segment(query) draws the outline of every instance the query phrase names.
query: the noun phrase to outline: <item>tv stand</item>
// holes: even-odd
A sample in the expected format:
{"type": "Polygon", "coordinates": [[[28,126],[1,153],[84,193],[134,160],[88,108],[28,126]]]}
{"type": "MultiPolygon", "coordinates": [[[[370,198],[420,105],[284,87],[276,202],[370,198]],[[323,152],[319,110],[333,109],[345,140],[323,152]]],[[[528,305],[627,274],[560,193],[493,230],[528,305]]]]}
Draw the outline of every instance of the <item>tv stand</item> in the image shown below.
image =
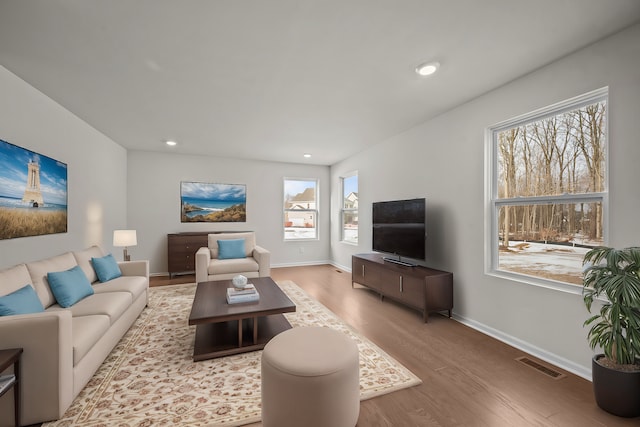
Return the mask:
{"type": "Polygon", "coordinates": [[[381,301],[385,296],[422,312],[424,323],[428,321],[429,312],[447,311],[450,318],[453,305],[453,273],[432,269],[426,267],[398,264],[396,259],[390,260],[385,259],[381,254],[373,253],[352,255],[352,288],[355,282],[363,285],[380,294],[381,301]]]}
{"type": "Polygon", "coordinates": [[[411,263],[398,259],[387,257],[383,257],[382,259],[387,262],[389,262],[408,267],[414,267],[417,265],[412,263],[411,263]]]}

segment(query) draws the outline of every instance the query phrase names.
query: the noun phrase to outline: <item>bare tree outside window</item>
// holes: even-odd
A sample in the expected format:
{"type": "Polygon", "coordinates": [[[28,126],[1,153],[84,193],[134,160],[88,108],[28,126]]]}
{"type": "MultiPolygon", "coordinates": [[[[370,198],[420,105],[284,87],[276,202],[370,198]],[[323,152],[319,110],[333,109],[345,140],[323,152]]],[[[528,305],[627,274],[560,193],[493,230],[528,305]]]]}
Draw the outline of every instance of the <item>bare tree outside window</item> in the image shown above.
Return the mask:
{"type": "Polygon", "coordinates": [[[492,176],[493,245],[493,269],[578,285],[582,284],[582,258],[590,248],[603,244],[606,201],[607,94],[605,89],[550,108],[519,120],[515,119],[504,125],[491,129],[494,165],[492,176]]]}

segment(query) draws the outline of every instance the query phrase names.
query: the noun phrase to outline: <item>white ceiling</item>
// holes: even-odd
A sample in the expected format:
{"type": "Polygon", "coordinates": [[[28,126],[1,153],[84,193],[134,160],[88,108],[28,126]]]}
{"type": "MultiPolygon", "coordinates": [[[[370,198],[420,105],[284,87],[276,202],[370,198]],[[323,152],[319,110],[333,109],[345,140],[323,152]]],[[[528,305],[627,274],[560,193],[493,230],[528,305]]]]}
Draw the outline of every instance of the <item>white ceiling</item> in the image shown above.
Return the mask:
{"type": "Polygon", "coordinates": [[[601,38],[640,21],[640,0],[141,0],[0,0],[0,64],[124,147],[131,149],[330,165],[525,74],[601,38]],[[422,79],[414,73],[415,66],[430,59],[442,63],[438,74],[422,79]],[[180,145],[169,150],[162,141],[175,138],[180,145]],[[305,151],[314,155],[311,159],[302,159],[305,151]]]}

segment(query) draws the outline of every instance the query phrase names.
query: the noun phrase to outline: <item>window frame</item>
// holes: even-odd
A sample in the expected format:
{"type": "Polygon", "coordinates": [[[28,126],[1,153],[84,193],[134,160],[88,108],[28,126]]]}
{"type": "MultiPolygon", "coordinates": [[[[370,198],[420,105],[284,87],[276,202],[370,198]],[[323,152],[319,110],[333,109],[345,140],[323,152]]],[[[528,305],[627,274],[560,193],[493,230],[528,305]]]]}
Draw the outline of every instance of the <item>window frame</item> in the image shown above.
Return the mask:
{"type": "Polygon", "coordinates": [[[283,211],[281,225],[282,223],[283,239],[284,242],[291,242],[312,241],[319,240],[319,180],[315,178],[283,177],[283,192],[282,207],[283,211]],[[315,209],[289,209],[285,208],[287,200],[286,185],[287,181],[311,182],[315,182],[315,209]],[[315,237],[295,238],[287,238],[287,234],[285,221],[288,212],[303,213],[309,212],[313,215],[315,222],[315,237]]]}
{"type": "Polygon", "coordinates": [[[340,224],[340,241],[346,244],[354,245],[358,245],[359,237],[359,225],[356,225],[356,241],[348,240],[345,237],[345,216],[349,214],[358,216],[358,208],[346,208],[345,205],[346,196],[349,196],[345,192],[345,182],[347,179],[355,177],[357,181],[357,188],[356,195],[359,191],[359,178],[358,173],[359,172],[355,171],[344,175],[340,177],[341,191],[341,195],[340,224]]]}
{"type": "Polygon", "coordinates": [[[609,150],[609,87],[604,87],[501,122],[486,128],[485,133],[485,249],[484,254],[485,274],[528,284],[575,294],[582,294],[582,286],[570,283],[498,269],[499,255],[499,218],[500,208],[506,206],[520,206],[536,204],[591,203],[600,202],[602,207],[602,232],[603,244],[607,245],[609,234],[609,150]],[[500,132],[575,110],[605,100],[607,108],[606,115],[604,119],[605,139],[603,150],[604,160],[603,192],[565,194],[546,196],[538,196],[503,198],[498,197],[499,181],[498,141],[497,136],[500,132]]]}

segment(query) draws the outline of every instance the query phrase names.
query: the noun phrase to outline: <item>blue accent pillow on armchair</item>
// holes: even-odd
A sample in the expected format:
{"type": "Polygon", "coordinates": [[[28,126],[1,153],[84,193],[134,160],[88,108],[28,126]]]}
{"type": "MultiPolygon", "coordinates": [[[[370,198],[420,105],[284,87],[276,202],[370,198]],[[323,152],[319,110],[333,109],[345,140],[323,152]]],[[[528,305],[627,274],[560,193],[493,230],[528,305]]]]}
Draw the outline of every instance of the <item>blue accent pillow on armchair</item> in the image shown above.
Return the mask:
{"type": "Polygon", "coordinates": [[[59,272],[53,272],[47,273],[47,278],[52,292],[56,300],[60,306],[66,308],[71,306],[87,296],[94,294],[93,288],[80,266],[76,266],[68,270],[59,272]]]}
{"type": "Polygon", "coordinates": [[[221,240],[218,240],[218,244],[219,250],[218,259],[227,259],[244,258],[246,257],[245,250],[245,239],[225,239],[221,240]]]}
{"type": "Polygon", "coordinates": [[[121,276],[122,274],[117,262],[111,253],[105,256],[100,258],[91,258],[91,261],[99,281],[103,283],[121,276]]]}
{"type": "Polygon", "coordinates": [[[0,297],[0,316],[2,316],[35,313],[44,311],[44,308],[34,289],[31,285],[28,284],[23,287],[7,295],[0,297]]]}

